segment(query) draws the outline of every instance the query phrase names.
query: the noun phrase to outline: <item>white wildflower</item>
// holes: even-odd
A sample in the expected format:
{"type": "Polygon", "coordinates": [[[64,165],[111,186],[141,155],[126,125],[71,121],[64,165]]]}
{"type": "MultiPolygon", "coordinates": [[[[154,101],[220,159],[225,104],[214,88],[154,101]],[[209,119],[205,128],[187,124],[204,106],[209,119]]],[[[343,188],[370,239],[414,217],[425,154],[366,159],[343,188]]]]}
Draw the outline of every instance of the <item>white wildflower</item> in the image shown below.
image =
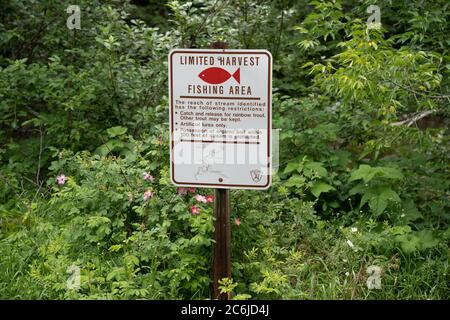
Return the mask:
{"type": "Polygon", "coordinates": [[[352,249],[355,248],[354,244],[351,242],[353,241],[347,240],[347,243],[352,249]]]}

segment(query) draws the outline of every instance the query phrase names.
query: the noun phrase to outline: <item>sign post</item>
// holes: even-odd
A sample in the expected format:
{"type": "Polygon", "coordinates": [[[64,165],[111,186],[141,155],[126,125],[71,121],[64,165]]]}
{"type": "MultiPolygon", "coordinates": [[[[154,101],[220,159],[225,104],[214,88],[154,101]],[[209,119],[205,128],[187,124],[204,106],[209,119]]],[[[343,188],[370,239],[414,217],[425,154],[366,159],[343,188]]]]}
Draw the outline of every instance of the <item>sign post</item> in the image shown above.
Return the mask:
{"type": "MultiPolygon", "coordinates": [[[[214,214],[215,218],[214,239],[215,240],[213,252],[213,271],[212,269],[213,278],[212,299],[226,300],[230,299],[230,295],[225,293],[220,293],[219,285],[219,281],[224,278],[231,278],[231,229],[230,225],[231,211],[231,206],[230,191],[227,189],[215,189],[215,193],[214,214]]],[[[228,44],[221,42],[217,42],[212,44],[213,49],[228,49],[228,44]]]]}
{"type": "Polygon", "coordinates": [[[213,267],[213,299],[228,299],[228,294],[220,294],[218,281],[224,278],[231,278],[230,189],[268,189],[271,183],[271,121],[272,55],[266,50],[242,50],[226,49],[226,44],[222,43],[222,49],[176,49],[171,51],[168,58],[169,72],[170,135],[170,172],[172,182],[177,186],[215,188],[215,237],[213,267]]]}
{"type": "Polygon", "coordinates": [[[226,300],[230,298],[228,294],[224,293],[220,294],[219,281],[224,278],[231,278],[231,239],[230,216],[230,191],[227,189],[215,189],[215,196],[214,210],[215,216],[214,246],[213,257],[213,299],[226,300]]]}

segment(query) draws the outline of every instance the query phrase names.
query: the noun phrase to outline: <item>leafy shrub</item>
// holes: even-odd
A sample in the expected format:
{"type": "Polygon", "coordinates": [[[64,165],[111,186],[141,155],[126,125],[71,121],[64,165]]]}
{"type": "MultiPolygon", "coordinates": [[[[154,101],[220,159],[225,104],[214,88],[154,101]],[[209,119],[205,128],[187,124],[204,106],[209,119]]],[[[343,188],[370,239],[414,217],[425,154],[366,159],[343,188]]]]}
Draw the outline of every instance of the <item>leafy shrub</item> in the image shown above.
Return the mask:
{"type": "Polygon", "coordinates": [[[274,56],[273,126],[280,129],[280,167],[268,192],[236,190],[232,192],[232,278],[221,282],[222,290],[239,299],[448,299],[449,184],[448,91],[449,87],[448,22],[448,1],[406,2],[378,1],[382,11],[382,28],[368,28],[366,8],[372,1],[204,1],[169,1],[164,5],[152,0],[145,6],[133,6],[134,1],[82,1],[78,1],[82,11],[82,30],[67,30],[65,23],[68,1],[11,1],[0,10],[0,256],[0,297],[8,299],[201,299],[210,298],[213,205],[197,201],[194,194],[211,195],[210,189],[177,190],[169,180],[168,114],[166,60],[169,50],[175,47],[209,47],[213,41],[227,41],[232,48],[267,48],[274,56]],[[375,270],[380,270],[381,289],[369,288],[375,270]],[[80,273],[79,287],[69,285],[78,269],[80,273]]]}

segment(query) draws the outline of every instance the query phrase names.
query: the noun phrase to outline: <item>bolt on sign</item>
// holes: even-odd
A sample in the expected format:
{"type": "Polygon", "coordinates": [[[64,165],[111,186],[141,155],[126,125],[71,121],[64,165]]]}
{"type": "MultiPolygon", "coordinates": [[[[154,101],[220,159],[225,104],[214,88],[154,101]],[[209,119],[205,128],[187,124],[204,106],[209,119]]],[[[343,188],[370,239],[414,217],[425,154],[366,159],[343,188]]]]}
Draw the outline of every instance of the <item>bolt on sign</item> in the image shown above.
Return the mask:
{"type": "Polygon", "coordinates": [[[171,179],[176,186],[188,186],[245,189],[267,189],[271,183],[271,120],[272,56],[267,50],[244,50],[176,49],[171,51],[168,58],[169,71],[170,119],[171,145],[171,179]]]}

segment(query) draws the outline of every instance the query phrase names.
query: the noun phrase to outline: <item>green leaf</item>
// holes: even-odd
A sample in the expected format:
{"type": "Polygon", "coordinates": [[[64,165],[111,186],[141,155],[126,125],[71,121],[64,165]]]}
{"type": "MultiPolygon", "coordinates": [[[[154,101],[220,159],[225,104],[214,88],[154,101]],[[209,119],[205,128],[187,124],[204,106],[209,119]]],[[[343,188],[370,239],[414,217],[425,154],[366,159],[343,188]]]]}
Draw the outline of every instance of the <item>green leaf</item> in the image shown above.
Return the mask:
{"type": "Polygon", "coordinates": [[[336,189],[332,186],[326,183],[322,182],[318,181],[320,182],[315,182],[313,186],[311,188],[311,193],[317,198],[319,197],[321,193],[325,193],[331,190],[335,190],[336,189]]]}
{"type": "Polygon", "coordinates": [[[305,164],[303,170],[304,174],[308,177],[310,177],[315,173],[316,173],[321,177],[326,177],[327,175],[327,170],[323,167],[323,163],[321,162],[309,162],[305,164]]]}
{"type": "Polygon", "coordinates": [[[397,242],[399,242],[401,248],[405,253],[409,254],[414,252],[418,250],[420,251],[428,249],[434,247],[439,244],[439,239],[435,237],[431,230],[421,230],[416,232],[408,234],[400,235],[395,238],[397,242]]]}
{"type": "Polygon", "coordinates": [[[421,230],[416,233],[416,234],[420,241],[420,250],[423,250],[431,248],[439,244],[439,239],[434,236],[432,231],[430,230],[421,230]]]}
{"type": "Polygon", "coordinates": [[[124,257],[124,261],[126,265],[127,265],[131,267],[140,265],[139,264],[139,259],[134,255],[129,254],[124,257]]]}
{"type": "Polygon", "coordinates": [[[306,181],[304,177],[301,176],[296,174],[291,177],[285,182],[285,186],[290,187],[296,186],[294,187],[300,187],[304,185],[306,181]]]}
{"type": "Polygon", "coordinates": [[[122,268],[117,267],[112,270],[112,271],[108,273],[106,280],[109,281],[110,281],[114,279],[118,281],[119,281],[124,278],[125,274],[125,270],[122,268]]]}
{"type": "Polygon", "coordinates": [[[185,204],[181,202],[176,204],[173,207],[173,211],[179,213],[187,212],[187,208],[185,204]]]}
{"type": "Polygon", "coordinates": [[[407,234],[411,232],[412,231],[410,226],[406,225],[402,225],[398,226],[395,226],[391,228],[390,232],[391,234],[396,236],[401,235],[407,234]]]}
{"type": "Polygon", "coordinates": [[[285,174],[290,173],[298,169],[299,167],[299,163],[297,162],[291,162],[289,163],[288,163],[284,171],[285,174]]]}
{"type": "Polygon", "coordinates": [[[403,202],[403,211],[405,216],[404,217],[405,221],[409,222],[410,221],[414,221],[418,219],[423,217],[423,216],[417,208],[414,203],[411,199],[410,199],[403,202]]]}
{"type": "Polygon", "coordinates": [[[377,173],[378,173],[383,176],[390,179],[395,179],[400,180],[404,178],[403,174],[397,169],[388,167],[379,167],[375,169],[377,169],[377,173]]]}
{"type": "Polygon", "coordinates": [[[110,246],[110,248],[108,250],[111,252],[116,252],[120,250],[123,246],[121,244],[118,244],[110,246]]]}
{"type": "Polygon", "coordinates": [[[361,184],[358,184],[354,187],[349,190],[349,196],[352,196],[356,194],[363,194],[365,193],[367,189],[364,185],[365,184],[359,183],[361,184]]]}
{"type": "Polygon", "coordinates": [[[390,179],[395,179],[400,180],[404,178],[403,174],[397,169],[388,167],[372,167],[368,165],[360,165],[358,169],[352,172],[349,181],[360,180],[361,178],[365,182],[369,182],[375,177],[379,176],[380,177],[384,177],[390,179]]]}
{"type": "Polygon", "coordinates": [[[352,172],[350,177],[349,181],[359,180],[362,179],[366,182],[371,180],[373,178],[374,174],[373,170],[372,169],[369,165],[360,165],[358,169],[352,172]]]}
{"type": "Polygon", "coordinates": [[[107,155],[111,152],[120,152],[120,154],[133,160],[136,156],[130,149],[127,149],[127,145],[130,145],[118,139],[112,139],[97,148],[94,152],[94,153],[99,155],[103,157],[107,155]]]}
{"type": "Polygon", "coordinates": [[[388,202],[385,198],[381,197],[374,197],[369,200],[369,207],[373,210],[376,215],[380,215],[384,211],[387,206],[388,202]]]}
{"type": "Polygon", "coordinates": [[[389,201],[401,202],[401,200],[396,192],[391,189],[390,186],[384,185],[368,188],[361,199],[360,206],[361,208],[367,201],[371,210],[377,215],[382,214],[388,205],[389,201]]]}
{"type": "Polygon", "coordinates": [[[415,251],[419,248],[420,244],[420,242],[418,238],[410,235],[400,235],[402,236],[397,236],[396,239],[400,244],[401,249],[407,254],[413,253],[415,251]]]}
{"type": "Polygon", "coordinates": [[[120,126],[114,126],[116,127],[109,128],[106,130],[110,138],[114,138],[114,137],[122,135],[126,133],[128,128],[120,126]]]}

